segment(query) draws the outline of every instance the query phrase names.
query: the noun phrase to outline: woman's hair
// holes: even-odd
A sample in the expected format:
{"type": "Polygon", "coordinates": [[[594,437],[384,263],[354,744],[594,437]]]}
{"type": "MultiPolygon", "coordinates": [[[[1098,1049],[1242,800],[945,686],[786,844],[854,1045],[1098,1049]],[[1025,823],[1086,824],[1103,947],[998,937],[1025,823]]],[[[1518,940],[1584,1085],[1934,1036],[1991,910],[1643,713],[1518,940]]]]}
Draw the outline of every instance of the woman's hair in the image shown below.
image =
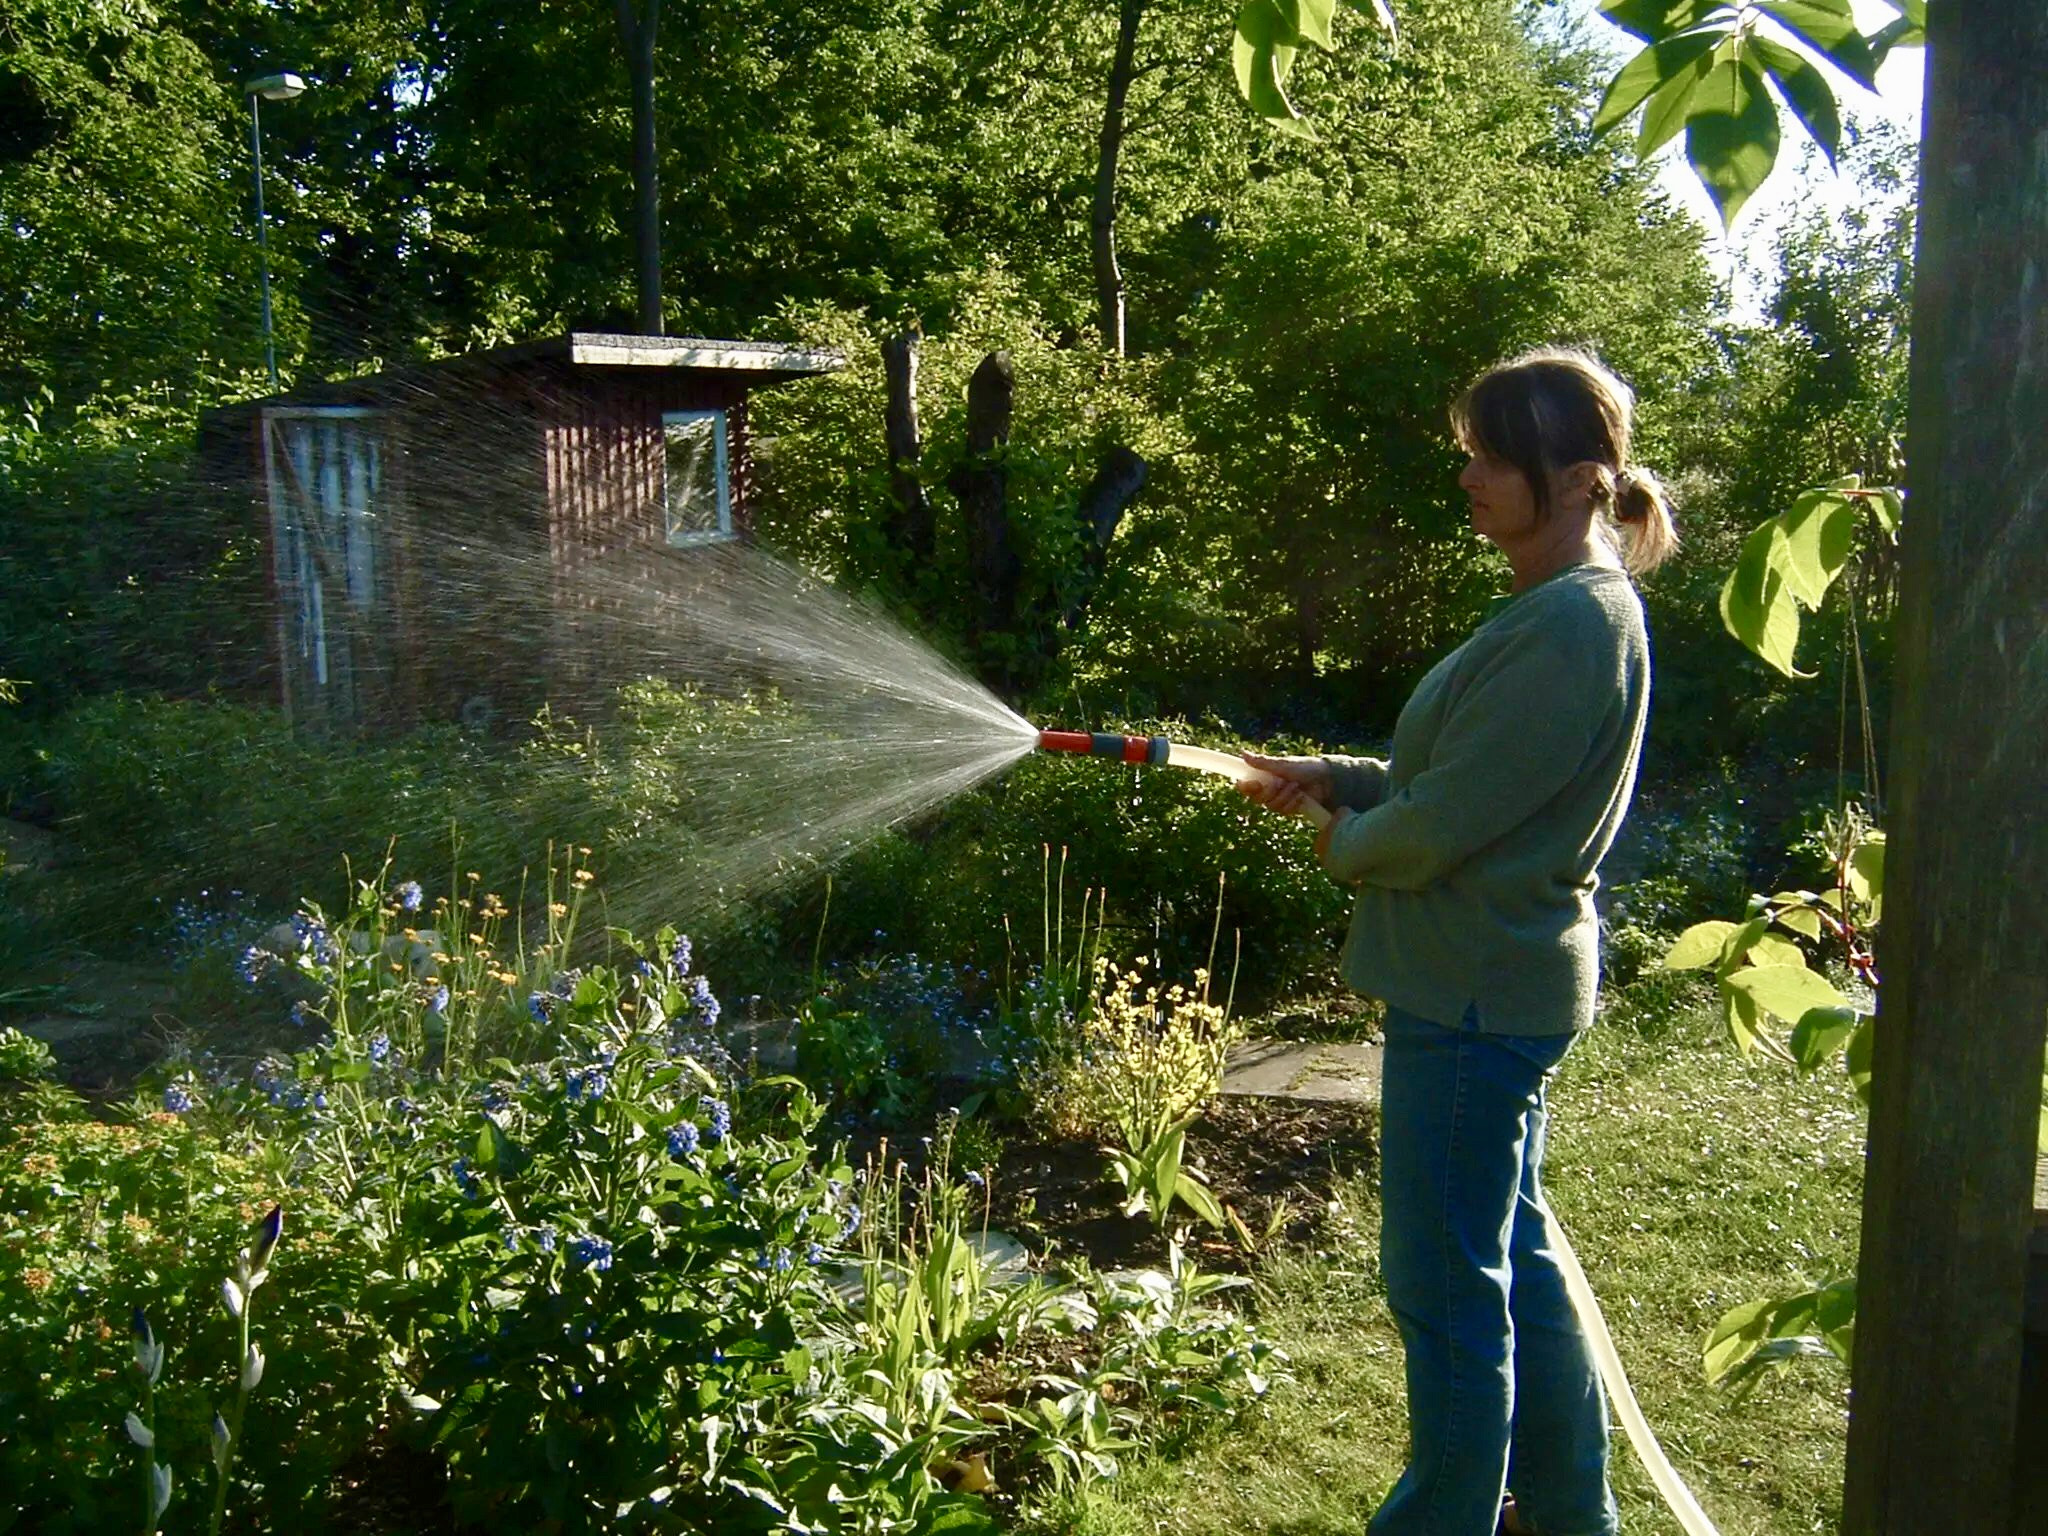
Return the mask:
{"type": "Polygon", "coordinates": [[[1677,550],[1678,538],[1670,504],[1654,474],[1629,462],[1634,397],[1631,388],[1589,353],[1565,348],[1540,348],[1494,366],[1473,383],[1451,409],[1452,424],[1460,445],[1468,452],[1482,452],[1521,471],[1531,488],[1539,521],[1551,512],[1552,476],[1581,463],[1593,466],[1592,503],[1613,523],[1625,542],[1623,560],[1632,574],[1648,572],[1677,550]]]}

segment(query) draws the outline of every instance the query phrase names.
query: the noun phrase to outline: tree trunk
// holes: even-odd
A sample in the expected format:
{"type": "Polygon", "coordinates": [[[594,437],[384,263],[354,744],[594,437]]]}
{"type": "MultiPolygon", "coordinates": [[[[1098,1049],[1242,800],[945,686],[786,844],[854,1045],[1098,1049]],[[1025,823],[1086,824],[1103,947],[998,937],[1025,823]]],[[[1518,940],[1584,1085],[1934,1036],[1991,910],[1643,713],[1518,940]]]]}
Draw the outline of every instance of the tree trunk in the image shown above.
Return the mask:
{"type": "Polygon", "coordinates": [[[1014,630],[1021,563],[1010,541],[1006,501],[1006,472],[996,453],[1008,440],[1013,412],[1014,376],[1010,355],[1004,350],[987,355],[971,377],[968,390],[967,439],[968,458],[952,472],[947,482],[961,501],[966,517],[970,569],[977,600],[977,631],[982,636],[1014,630]]]}
{"type": "Polygon", "coordinates": [[[2048,931],[2040,912],[2040,879],[2048,864],[2048,812],[2041,765],[2048,720],[2048,319],[2048,8],[2039,0],[1950,0],[1931,7],[1913,326],[1908,471],[1911,496],[1903,538],[1891,752],[1892,808],[1863,1224],[1844,1527],[1853,1536],[1998,1536],[2041,1528],[2042,1508],[2016,1498],[2016,1478],[2040,1475],[2020,1446],[2021,1367],[2036,1128],[2048,994],[2048,931]]]}
{"type": "Polygon", "coordinates": [[[887,391],[885,410],[885,435],[895,509],[889,536],[892,546],[908,554],[918,567],[931,561],[936,543],[933,518],[916,470],[922,454],[916,395],[920,333],[915,326],[881,345],[887,391]]]}
{"type": "Polygon", "coordinates": [[[1124,139],[1126,106],[1133,73],[1137,33],[1148,0],[1120,0],[1117,43],[1110,73],[1104,117],[1099,141],[1098,162],[1091,215],[1092,253],[1099,322],[1105,349],[1118,356],[1124,355],[1124,285],[1117,258],[1116,233],[1118,164],[1124,139]]]}
{"type": "Polygon", "coordinates": [[[1068,629],[1079,628],[1106,565],[1108,548],[1128,507],[1146,483],[1150,469],[1144,459],[1134,451],[1121,445],[1110,448],[1079,502],[1077,513],[1084,535],[1084,577],[1063,618],[1068,629]]]}
{"type": "Polygon", "coordinates": [[[636,17],[634,0],[617,0],[617,20],[631,80],[636,277],[638,322],[642,334],[659,336],[664,330],[661,288],[660,220],[656,125],[655,43],[661,0],[645,0],[645,17],[636,17]]]}

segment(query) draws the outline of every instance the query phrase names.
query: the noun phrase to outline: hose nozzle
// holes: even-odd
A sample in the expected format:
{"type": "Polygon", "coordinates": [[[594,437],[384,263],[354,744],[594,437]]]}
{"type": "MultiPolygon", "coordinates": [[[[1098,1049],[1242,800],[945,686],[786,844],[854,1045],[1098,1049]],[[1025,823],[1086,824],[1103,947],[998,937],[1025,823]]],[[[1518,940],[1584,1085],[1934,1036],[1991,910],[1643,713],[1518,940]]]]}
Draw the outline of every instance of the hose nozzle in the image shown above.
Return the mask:
{"type": "Polygon", "coordinates": [[[1129,764],[1165,764],[1168,760],[1170,742],[1164,735],[1151,737],[1077,731],[1042,730],[1039,734],[1039,748],[1045,751],[1109,757],[1129,764]]]}

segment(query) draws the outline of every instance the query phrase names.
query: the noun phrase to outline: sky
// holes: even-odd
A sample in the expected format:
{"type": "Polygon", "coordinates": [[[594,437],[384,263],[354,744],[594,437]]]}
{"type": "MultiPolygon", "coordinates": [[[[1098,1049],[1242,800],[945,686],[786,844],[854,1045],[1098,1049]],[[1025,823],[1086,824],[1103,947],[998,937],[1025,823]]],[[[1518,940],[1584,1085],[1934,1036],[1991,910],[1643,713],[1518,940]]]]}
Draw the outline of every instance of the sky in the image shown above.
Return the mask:
{"type": "MultiPolygon", "coordinates": [[[[1708,231],[1707,252],[1717,274],[1729,283],[1735,312],[1755,318],[1766,300],[1773,239],[1790,215],[1817,202],[1837,212],[1853,205],[1859,194],[1853,181],[1830,170],[1824,158],[1805,154],[1811,141],[1789,112],[1780,114],[1785,133],[1773,175],[1743,209],[1732,232],[1724,235],[1716,209],[1684,160],[1682,134],[1655,157],[1660,169],[1659,184],[1708,231]]],[[[1877,95],[1833,71],[1829,72],[1847,123],[1864,125],[1888,122],[1918,138],[1925,53],[1913,49],[1896,51],[1879,72],[1877,95]]],[[[1599,0],[1566,0],[1575,14],[1590,17],[1594,39],[1610,44],[1617,66],[1640,48],[1637,40],[1598,16],[1599,0]]],[[[1875,31],[1896,13],[1880,0],[1852,0],[1858,20],[1866,32],[1875,31]]]]}

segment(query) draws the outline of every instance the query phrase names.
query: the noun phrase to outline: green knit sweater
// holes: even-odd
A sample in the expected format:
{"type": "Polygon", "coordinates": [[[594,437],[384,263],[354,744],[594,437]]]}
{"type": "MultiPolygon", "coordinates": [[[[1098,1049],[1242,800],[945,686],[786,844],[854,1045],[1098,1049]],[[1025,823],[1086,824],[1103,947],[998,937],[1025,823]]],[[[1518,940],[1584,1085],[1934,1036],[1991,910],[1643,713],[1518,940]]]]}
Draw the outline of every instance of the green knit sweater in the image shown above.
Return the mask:
{"type": "Polygon", "coordinates": [[[1456,1027],[1470,1012],[1486,1032],[1548,1036],[1582,1029],[1592,1022],[1598,978],[1597,869],[1624,819],[1635,781],[1648,707],[1649,651],[1641,605],[1627,574],[1612,567],[1579,563],[1503,601],[1468,639],[1427,674],[1399,715],[1388,761],[1332,757],[1334,803],[1354,809],[1330,838],[1325,867],[1360,890],[1342,959],[1351,986],[1426,1019],[1456,1027]]]}

